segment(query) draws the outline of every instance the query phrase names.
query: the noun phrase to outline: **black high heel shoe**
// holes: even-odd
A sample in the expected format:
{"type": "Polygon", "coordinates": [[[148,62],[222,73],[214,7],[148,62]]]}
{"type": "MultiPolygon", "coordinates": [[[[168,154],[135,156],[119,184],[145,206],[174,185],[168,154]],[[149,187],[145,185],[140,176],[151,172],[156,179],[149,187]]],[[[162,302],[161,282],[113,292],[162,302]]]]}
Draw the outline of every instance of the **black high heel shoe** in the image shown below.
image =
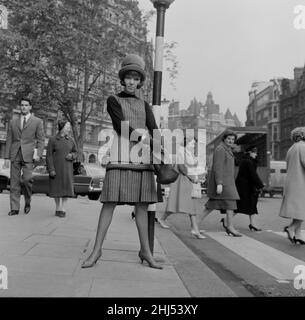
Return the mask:
{"type": "Polygon", "coordinates": [[[102,254],[100,251],[99,253],[91,263],[87,262],[89,261],[89,258],[85,260],[81,266],[81,268],[89,268],[94,266],[97,262],[101,256],[102,254]]]}
{"type": "Polygon", "coordinates": [[[301,245],[305,245],[305,241],[301,239],[296,239],[298,238],[294,237],[293,240],[295,244],[300,243],[301,245]]]}
{"type": "Polygon", "coordinates": [[[242,237],[242,235],[238,233],[235,233],[227,227],[225,227],[225,229],[228,235],[230,236],[230,234],[235,237],[242,237]]]}
{"type": "Polygon", "coordinates": [[[140,250],[138,254],[138,255],[140,259],[142,264],[143,264],[143,261],[146,261],[148,264],[150,268],[161,269],[163,269],[163,267],[150,261],[148,261],[148,259],[144,256],[143,255],[140,250]]]}
{"type": "Polygon", "coordinates": [[[132,220],[135,219],[135,213],[133,212],[132,211],[131,216],[132,220]]]}
{"type": "Polygon", "coordinates": [[[221,222],[224,229],[226,230],[226,228],[224,218],[223,218],[219,221],[221,222]]]}
{"type": "Polygon", "coordinates": [[[288,230],[288,226],[286,226],[283,231],[287,233],[287,236],[291,243],[295,243],[294,238],[295,240],[295,236],[293,239],[291,236],[291,235],[288,230]]]}
{"type": "Polygon", "coordinates": [[[263,230],[256,227],[251,224],[249,224],[249,228],[251,232],[252,230],[255,231],[261,231],[263,230]]]}

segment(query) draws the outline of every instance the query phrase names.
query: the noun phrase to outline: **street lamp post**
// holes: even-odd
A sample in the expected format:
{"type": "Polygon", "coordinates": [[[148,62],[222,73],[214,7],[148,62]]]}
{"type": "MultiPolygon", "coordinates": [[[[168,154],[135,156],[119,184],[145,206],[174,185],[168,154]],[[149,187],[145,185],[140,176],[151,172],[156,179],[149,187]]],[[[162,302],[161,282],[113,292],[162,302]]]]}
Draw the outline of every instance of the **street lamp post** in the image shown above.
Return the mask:
{"type": "MultiPolygon", "coordinates": [[[[152,101],[154,116],[159,127],[160,125],[160,115],[161,99],[162,79],[163,59],[164,37],[165,12],[174,1],[175,0],[150,0],[153,4],[157,11],[156,33],[155,46],[154,76],[153,83],[153,97],[152,101]]],[[[148,209],[148,232],[150,248],[153,254],[154,244],[154,233],[155,215],[156,205],[150,205],[148,209]]],[[[160,188],[160,186],[157,187],[160,188]]]]}

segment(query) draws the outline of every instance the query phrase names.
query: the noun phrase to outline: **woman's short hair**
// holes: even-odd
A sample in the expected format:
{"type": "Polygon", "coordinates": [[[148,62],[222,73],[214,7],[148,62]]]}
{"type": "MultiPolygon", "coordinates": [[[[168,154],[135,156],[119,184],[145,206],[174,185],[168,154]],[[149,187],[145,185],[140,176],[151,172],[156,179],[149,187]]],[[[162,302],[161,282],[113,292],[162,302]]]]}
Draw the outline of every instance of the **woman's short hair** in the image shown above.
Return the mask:
{"type": "Polygon", "coordinates": [[[229,136],[234,136],[235,140],[237,139],[237,134],[232,130],[228,129],[223,133],[222,140],[223,141],[229,136]]]}
{"type": "Polygon", "coordinates": [[[142,75],[138,72],[133,70],[132,70],[125,72],[122,76],[122,80],[121,78],[120,82],[122,86],[126,86],[125,82],[124,81],[126,76],[128,75],[139,76],[139,77],[141,80],[139,84],[137,85],[137,89],[139,89],[143,86],[144,82],[142,75]]]}
{"type": "Polygon", "coordinates": [[[64,119],[62,119],[58,121],[58,131],[60,132],[64,127],[68,121],[64,119]]]}
{"type": "Polygon", "coordinates": [[[296,128],[291,131],[291,139],[293,142],[297,142],[301,140],[305,140],[305,127],[298,127],[296,128]]]}

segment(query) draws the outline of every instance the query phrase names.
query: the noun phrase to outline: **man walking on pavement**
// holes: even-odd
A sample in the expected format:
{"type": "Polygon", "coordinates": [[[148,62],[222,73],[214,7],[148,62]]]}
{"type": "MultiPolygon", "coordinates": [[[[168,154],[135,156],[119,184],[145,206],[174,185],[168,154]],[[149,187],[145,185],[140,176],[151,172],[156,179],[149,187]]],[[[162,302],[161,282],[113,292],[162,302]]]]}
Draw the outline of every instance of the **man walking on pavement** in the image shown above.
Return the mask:
{"type": "Polygon", "coordinates": [[[34,162],[38,162],[42,156],[44,148],[44,140],[43,121],[30,113],[32,106],[31,101],[25,97],[20,100],[21,117],[11,120],[8,127],[5,156],[5,162],[4,167],[9,168],[9,161],[11,162],[10,177],[10,211],[7,215],[17,215],[19,212],[20,206],[21,184],[23,188],[25,201],[24,213],[28,214],[31,208],[30,204],[32,191],[32,171],[34,166],[34,162]],[[37,155],[34,159],[34,149],[37,143],[37,155]],[[23,174],[21,179],[21,169],[23,174]]]}

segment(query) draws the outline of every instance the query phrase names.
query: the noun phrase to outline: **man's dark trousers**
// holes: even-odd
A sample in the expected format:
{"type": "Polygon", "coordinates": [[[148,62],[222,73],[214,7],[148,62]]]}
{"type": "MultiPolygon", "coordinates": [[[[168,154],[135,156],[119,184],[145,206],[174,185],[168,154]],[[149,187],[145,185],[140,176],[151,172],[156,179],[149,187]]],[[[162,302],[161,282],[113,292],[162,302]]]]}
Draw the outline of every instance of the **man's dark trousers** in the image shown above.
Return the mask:
{"type": "Polygon", "coordinates": [[[18,152],[14,161],[11,161],[10,180],[10,202],[11,210],[20,210],[20,201],[21,189],[23,193],[25,201],[25,205],[30,205],[31,200],[33,179],[32,178],[33,162],[24,162],[22,155],[21,147],[18,152]],[[23,174],[21,175],[21,170],[23,174]]]}

